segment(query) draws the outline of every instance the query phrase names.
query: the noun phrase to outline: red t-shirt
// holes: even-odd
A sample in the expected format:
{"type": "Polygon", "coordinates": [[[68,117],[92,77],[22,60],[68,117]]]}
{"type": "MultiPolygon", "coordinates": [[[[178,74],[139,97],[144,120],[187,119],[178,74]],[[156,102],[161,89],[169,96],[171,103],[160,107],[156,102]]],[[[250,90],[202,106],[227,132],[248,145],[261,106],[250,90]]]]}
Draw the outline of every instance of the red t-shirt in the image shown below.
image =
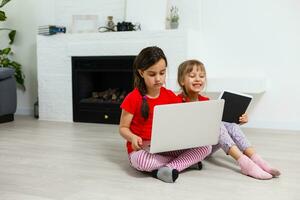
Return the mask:
{"type": "MultiPolygon", "coordinates": [[[[151,98],[147,97],[147,102],[149,106],[149,116],[147,120],[144,119],[141,114],[142,96],[138,90],[137,88],[136,88],[126,96],[120,107],[126,111],[134,115],[130,125],[130,130],[135,134],[142,138],[144,140],[151,140],[152,125],[153,117],[154,106],[157,105],[176,103],[180,103],[181,99],[176,96],[171,90],[167,90],[166,88],[162,87],[160,91],[160,95],[156,98],[151,98]]],[[[130,154],[133,150],[131,146],[131,144],[128,140],[127,145],[127,150],[130,154]]]]}
{"type": "MultiPolygon", "coordinates": [[[[180,94],[177,94],[179,95],[177,96],[181,98],[181,102],[190,102],[190,99],[182,94],[181,92],[180,94]]],[[[206,101],[210,99],[208,97],[202,96],[199,94],[198,96],[198,100],[201,101],[206,101]]]]}

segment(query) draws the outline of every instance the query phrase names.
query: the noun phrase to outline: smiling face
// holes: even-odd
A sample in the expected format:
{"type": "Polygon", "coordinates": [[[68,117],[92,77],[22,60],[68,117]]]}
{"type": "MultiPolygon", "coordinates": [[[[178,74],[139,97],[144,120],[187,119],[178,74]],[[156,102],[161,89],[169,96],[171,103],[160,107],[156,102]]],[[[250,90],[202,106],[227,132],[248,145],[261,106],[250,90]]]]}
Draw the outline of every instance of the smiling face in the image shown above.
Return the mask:
{"type": "Polygon", "coordinates": [[[149,96],[154,96],[158,95],[161,87],[165,84],[166,74],[166,63],[164,59],[160,59],[160,60],[150,67],[143,71],[142,70],[138,70],[142,78],[144,79],[147,90],[147,94],[151,95],[149,96]]]}
{"type": "Polygon", "coordinates": [[[194,98],[198,96],[198,95],[203,89],[205,85],[206,81],[206,74],[204,70],[201,70],[201,67],[196,65],[194,65],[191,71],[187,71],[187,72],[183,77],[183,78],[180,83],[180,84],[184,89],[185,87],[185,91],[190,98],[194,98]]]}

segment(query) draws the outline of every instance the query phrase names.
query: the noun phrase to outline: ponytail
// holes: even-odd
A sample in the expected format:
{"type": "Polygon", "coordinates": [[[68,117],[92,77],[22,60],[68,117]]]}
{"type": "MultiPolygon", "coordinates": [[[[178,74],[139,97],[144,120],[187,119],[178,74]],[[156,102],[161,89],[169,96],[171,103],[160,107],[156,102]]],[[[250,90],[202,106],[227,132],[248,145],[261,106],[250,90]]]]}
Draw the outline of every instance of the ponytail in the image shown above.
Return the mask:
{"type": "Polygon", "coordinates": [[[149,106],[147,102],[147,97],[145,94],[143,97],[142,95],[142,99],[141,112],[142,116],[144,119],[148,119],[149,115],[149,106]]]}
{"type": "Polygon", "coordinates": [[[142,97],[141,114],[144,119],[147,120],[149,116],[149,107],[146,94],[147,94],[147,88],[145,84],[145,82],[142,76],[140,75],[139,70],[143,70],[142,71],[146,70],[156,63],[161,59],[165,59],[164,60],[167,66],[167,61],[166,56],[165,56],[163,51],[159,47],[153,46],[152,47],[148,47],[143,49],[135,59],[133,64],[134,70],[134,87],[136,87],[139,91],[142,97]]]}

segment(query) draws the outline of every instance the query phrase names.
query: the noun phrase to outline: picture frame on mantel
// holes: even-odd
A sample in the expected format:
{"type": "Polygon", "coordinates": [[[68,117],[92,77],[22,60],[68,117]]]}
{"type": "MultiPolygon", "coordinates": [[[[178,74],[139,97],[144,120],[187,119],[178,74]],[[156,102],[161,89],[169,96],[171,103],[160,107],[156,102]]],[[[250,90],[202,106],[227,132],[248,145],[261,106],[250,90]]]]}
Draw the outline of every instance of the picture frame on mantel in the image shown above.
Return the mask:
{"type": "Polygon", "coordinates": [[[98,26],[98,16],[96,15],[73,15],[72,18],[71,33],[90,33],[97,32],[98,26]]]}

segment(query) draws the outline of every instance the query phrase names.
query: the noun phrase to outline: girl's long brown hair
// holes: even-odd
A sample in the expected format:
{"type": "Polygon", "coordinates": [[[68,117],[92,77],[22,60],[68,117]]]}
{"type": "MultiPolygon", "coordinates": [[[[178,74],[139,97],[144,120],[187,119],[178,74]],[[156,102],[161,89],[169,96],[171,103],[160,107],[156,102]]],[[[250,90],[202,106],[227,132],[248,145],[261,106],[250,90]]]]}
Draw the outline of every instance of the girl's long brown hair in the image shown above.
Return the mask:
{"type": "Polygon", "coordinates": [[[142,70],[142,71],[146,70],[156,63],[161,59],[164,59],[167,67],[167,60],[165,55],[161,48],[160,48],[156,46],[150,46],[152,47],[147,47],[143,49],[142,50],[135,59],[133,64],[134,82],[134,86],[138,89],[142,96],[142,101],[141,112],[142,116],[144,119],[148,119],[149,113],[149,106],[147,102],[146,93],[147,95],[147,90],[144,79],[141,76],[138,70],[142,70]]]}

